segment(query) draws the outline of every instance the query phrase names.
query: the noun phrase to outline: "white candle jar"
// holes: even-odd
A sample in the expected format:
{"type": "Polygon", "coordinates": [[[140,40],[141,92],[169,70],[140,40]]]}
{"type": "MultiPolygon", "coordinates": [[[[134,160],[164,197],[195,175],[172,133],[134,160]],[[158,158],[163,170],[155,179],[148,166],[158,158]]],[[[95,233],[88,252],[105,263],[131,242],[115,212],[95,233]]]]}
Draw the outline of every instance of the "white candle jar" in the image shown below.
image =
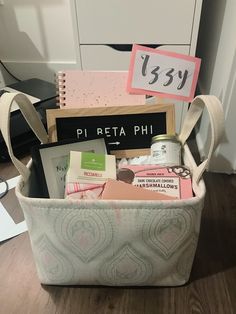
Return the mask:
{"type": "Polygon", "coordinates": [[[178,139],[176,135],[161,134],[156,136],[152,137],[151,151],[151,155],[153,159],[156,164],[175,165],[181,165],[181,150],[182,148],[181,143],[178,139]]]}

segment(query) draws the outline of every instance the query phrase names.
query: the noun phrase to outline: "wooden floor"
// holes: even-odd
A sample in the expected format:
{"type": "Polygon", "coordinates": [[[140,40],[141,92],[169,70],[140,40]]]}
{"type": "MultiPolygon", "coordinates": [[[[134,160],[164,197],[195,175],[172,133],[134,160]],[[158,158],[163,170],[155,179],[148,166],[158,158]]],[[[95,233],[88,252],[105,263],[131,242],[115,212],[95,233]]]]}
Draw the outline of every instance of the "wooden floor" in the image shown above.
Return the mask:
{"type": "MultiPolygon", "coordinates": [[[[205,178],[207,193],[202,218],[200,237],[191,275],[190,281],[182,287],[126,288],[94,287],[69,287],[41,286],[37,277],[27,232],[23,234],[5,242],[0,245],[0,314],[9,314],[13,313],[22,314],[30,313],[34,314],[73,313],[85,314],[104,313],[130,313],[183,314],[198,313],[227,314],[236,313],[236,175],[229,175],[206,173],[205,178]]],[[[12,190],[2,201],[13,216],[17,223],[24,217],[14,197],[12,190]]],[[[10,177],[16,174],[9,164],[0,164],[0,175],[10,177]]]]}

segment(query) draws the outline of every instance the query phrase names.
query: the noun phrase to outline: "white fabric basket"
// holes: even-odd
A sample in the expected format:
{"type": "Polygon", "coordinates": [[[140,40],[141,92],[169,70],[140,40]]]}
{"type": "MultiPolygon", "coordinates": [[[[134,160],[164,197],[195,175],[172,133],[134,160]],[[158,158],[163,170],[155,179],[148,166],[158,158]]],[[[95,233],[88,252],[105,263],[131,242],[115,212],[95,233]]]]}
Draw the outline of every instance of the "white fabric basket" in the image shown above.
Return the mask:
{"type": "Polygon", "coordinates": [[[9,131],[11,103],[16,100],[23,115],[42,143],[46,143],[49,138],[34,108],[26,96],[19,93],[4,93],[0,100],[0,125],[11,159],[21,176],[16,188],[16,195],[24,213],[29,232],[32,248],[40,282],[44,284],[63,285],[100,285],[123,286],[172,286],[181,285],[187,282],[189,278],[196,249],[200,230],[201,214],[203,208],[205,193],[205,187],[202,176],[219,141],[223,130],[223,113],[221,104],[215,96],[199,96],[194,99],[187,114],[179,137],[184,147],[183,152],[184,163],[192,170],[193,189],[195,196],[186,200],[164,201],[124,201],[47,199],[38,197],[38,184],[31,162],[26,166],[15,157],[12,150],[9,131]],[[202,113],[204,108],[208,110],[211,128],[211,143],[208,156],[198,167],[187,145],[186,141],[202,113]]]}

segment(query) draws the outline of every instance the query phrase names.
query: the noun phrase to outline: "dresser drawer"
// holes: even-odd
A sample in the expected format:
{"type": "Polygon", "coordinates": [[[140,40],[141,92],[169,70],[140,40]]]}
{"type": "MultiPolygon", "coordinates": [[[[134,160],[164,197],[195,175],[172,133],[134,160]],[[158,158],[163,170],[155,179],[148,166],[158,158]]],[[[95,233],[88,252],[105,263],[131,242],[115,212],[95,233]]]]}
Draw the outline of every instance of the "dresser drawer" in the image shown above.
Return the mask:
{"type": "MultiPolygon", "coordinates": [[[[131,51],[122,51],[124,45],[118,45],[117,44],[118,48],[114,48],[110,46],[106,45],[80,45],[81,58],[82,62],[82,69],[85,70],[105,70],[103,71],[110,70],[128,70],[130,62],[130,55],[131,51]]],[[[163,45],[156,48],[164,50],[172,51],[185,54],[189,54],[190,45],[163,45]]],[[[128,45],[128,49],[132,49],[132,45],[128,45]]]]}
{"type": "Polygon", "coordinates": [[[101,0],[97,1],[91,0],[76,0],[77,15],[79,34],[79,39],[81,44],[101,44],[110,43],[115,44],[120,43],[124,44],[133,43],[145,44],[150,43],[175,44],[190,44],[191,40],[192,24],[193,26],[195,3],[200,0],[149,0],[143,1],[131,0],[127,1],[115,0],[101,0]]]}

